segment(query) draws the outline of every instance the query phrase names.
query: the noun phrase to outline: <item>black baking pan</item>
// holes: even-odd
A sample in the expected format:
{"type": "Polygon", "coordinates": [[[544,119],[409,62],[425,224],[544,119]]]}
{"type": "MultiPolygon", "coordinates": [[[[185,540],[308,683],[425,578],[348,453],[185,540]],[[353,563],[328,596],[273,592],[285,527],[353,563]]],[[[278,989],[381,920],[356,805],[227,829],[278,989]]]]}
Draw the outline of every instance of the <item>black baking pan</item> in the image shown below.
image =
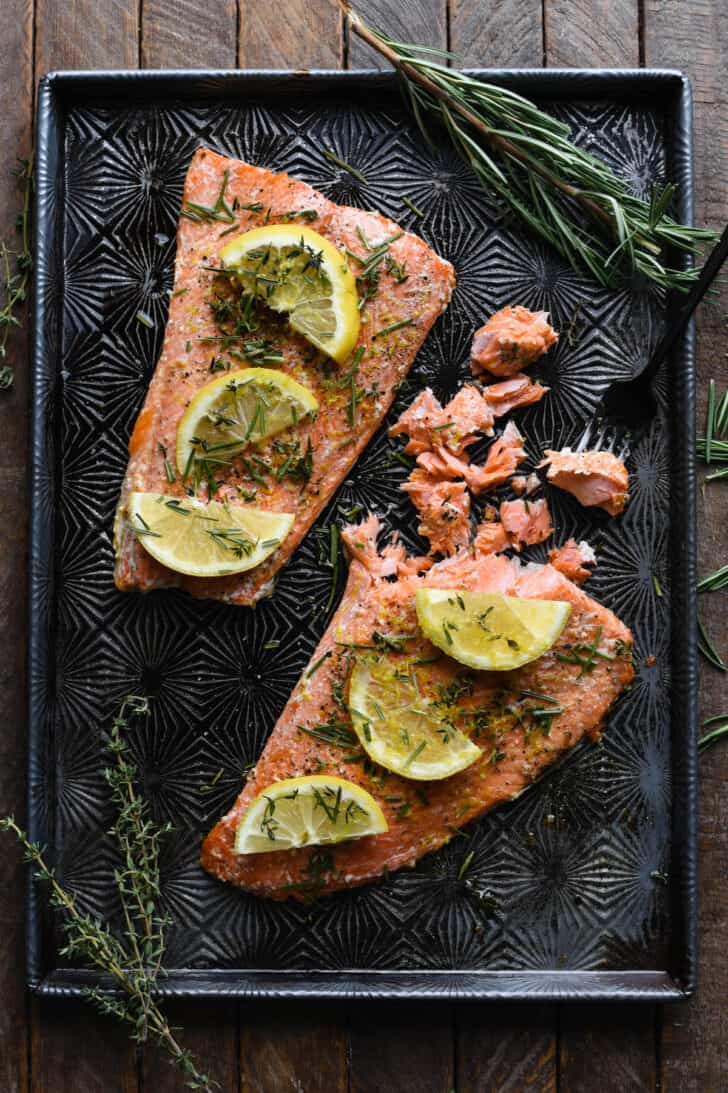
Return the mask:
{"type": "MultiPolygon", "coordinates": [[[[101,731],[127,692],[150,695],[153,715],[130,738],[142,788],[156,817],[175,823],[162,859],[162,903],[173,915],[163,993],[178,995],[642,999],[656,1002],[682,998],[694,991],[696,908],[694,353],[690,334],[658,380],[659,418],[630,458],[632,501],[616,522],[553,490],[548,494],[558,538],[588,539],[600,558],[587,590],[618,613],[635,632],[636,682],[611,713],[601,744],[579,748],[521,798],[483,818],[413,869],[309,905],[272,903],[216,882],[196,864],[200,838],[230,806],[326,624],[332,571],[320,561],[317,535],[309,535],[280,576],[272,597],[253,610],[195,601],[181,593],[120,594],[112,580],[111,520],[126,461],[126,446],[161,345],[172,278],[176,221],[189,157],[201,145],[305,179],[337,202],[377,208],[421,235],[456,266],[459,280],[452,304],[431,333],[392,412],[396,415],[423,384],[446,396],[467,376],[471,332],[495,309],[510,302],[548,309],[562,335],[557,350],[537,372],[552,392],[518,418],[532,454],[573,441],[610,379],[639,366],[659,337],[666,303],[652,287],[637,283],[614,292],[600,288],[521,230],[456,158],[429,150],[402,109],[394,75],[352,72],[103,72],[53,74],[41,82],[38,99],[30,609],[30,825],[81,907],[117,923],[108,797],[101,776],[101,731]],[[360,169],[367,185],[322,156],[325,148],[360,169]]],[[[568,120],[576,141],[606,159],[641,194],[665,177],[678,184],[677,216],[693,219],[690,85],[678,72],[483,71],[568,120]]],[[[412,508],[398,488],[407,473],[383,429],[329,505],[318,526],[372,508],[415,549],[420,549],[412,508]]],[[[30,886],[27,977],[40,994],[74,994],[97,977],[59,958],[59,929],[41,890],[30,886]]],[[[544,561],[545,546],[524,553],[544,561]]]]}

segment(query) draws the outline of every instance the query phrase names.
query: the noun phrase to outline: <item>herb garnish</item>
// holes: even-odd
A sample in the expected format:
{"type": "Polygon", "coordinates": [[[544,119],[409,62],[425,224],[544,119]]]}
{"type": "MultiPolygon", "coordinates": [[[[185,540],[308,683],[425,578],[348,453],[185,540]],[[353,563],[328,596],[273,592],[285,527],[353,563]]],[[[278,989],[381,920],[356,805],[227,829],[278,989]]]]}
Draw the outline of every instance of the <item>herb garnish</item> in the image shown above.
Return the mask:
{"type": "Polygon", "coordinates": [[[664,288],[681,288],[696,278],[699,269],[675,269],[660,260],[663,249],[693,253],[701,242],[714,239],[715,233],[679,224],[666,215],[677,188],[670,183],[660,191],[654,188],[648,202],[633,196],[627,183],[605,163],[572,143],[570,127],[509,89],[490,84],[450,67],[448,53],[396,41],[366,25],[347,0],[339,0],[349,27],[398,69],[405,97],[426,140],[432,142],[432,123],[439,126],[448,144],[470,165],[483,185],[576,268],[586,268],[603,286],[614,287],[635,271],[664,288]]]}
{"type": "Polygon", "coordinates": [[[425,215],[424,211],[414,204],[414,202],[406,196],[403,196],[402,199],[403,203],[418,217],[424,217],[425,215]]]}
{"type": "Polygon", "coordinates": [[[7,362],[9,336],[12,329],[20,328],[21,324],[16,312],[27,299],[32,272],[32,258],[30,250],[30,233],[31,199],[34,187],[33,156],[26,160],[18,160],[19,167],[13,172],[23,184],[23,201],[16,225],[21,237],[21,247],[19,251],[12,251],[5,242],[0,243],[0,259],[2,263],[2,273],[4,304],[0,310],[0,391],[12,387],[14,380],[14,370],[7,362]]]}
{"type": "Polygon", "coordinates": [[[55,870],[47,864],[41,844],[32,842],[11,816],[0,820],[0,830],[13,833],[24,848],[26,861],[34,867],[34,878],[49,885],[51,906],[61,912],[65,944],[60,952],[63,957],[80,957],[113,980],[115,992],[96,987],[83,989],[83,993],[102,1014],[116,1017],[129,1027],[131,1038],[141,1043],[153,1039],[180,1070],[187,1088],[210,1091],[217,1086],[208,1075],[199,1071],[191,1053],[182,1047],[155,998],[163,972],[162,965],[165,949],[165,932],[172,920],[156,908],[160,894],[159,857],[163,840],[172,829],[170,824],[159,825],[151,818],[147,803],[136,791],[137,769],[128,759],[128,745],[123,735],[130,729],[132,717],[148,714],[148,699],[129,695],[122,703],[105,744],[112,761],[102,773],[117,813],[110,831],[116,842],[123,865],[114,874],[123,917],[123,930],[118,934],[94,915],[79,911],[74,895],[61,885],[55,870]]]}
{"type": "Polygon", "coordinates": [[[372,340],[374,340],[400,329],[407,326],[414,324],[414,320],[410,317],[392,323],[376,332],[372,336],[372,340]]]}
{"type": "Polygon", "coordinates": [[[181,216],[196,222],[211,223],[217,221],[231,224],[236,220],[233,210],[225,198],[225,194],[229,179],[229,172],[225,170],[220,189],[214,205],[208,206],[188,201],[181,211],[181,216]]]}
{"type": "Polygon", "coordinates": [[[704,751],[711,747],[728,734],[728,713],[724,713],[709,718],[703,721],[701,728],[705,729],[712,725],[716,725],[710,732],[700,738],[697,743],[697,748],[698,752],[704,751]]]}
{"type": "Polygon", "coordinates": [[[368,184],[367,180],[361,172],[330,151],[324,149],[323,154],[325,158],[350,174],[364,184],[368,184]]]}

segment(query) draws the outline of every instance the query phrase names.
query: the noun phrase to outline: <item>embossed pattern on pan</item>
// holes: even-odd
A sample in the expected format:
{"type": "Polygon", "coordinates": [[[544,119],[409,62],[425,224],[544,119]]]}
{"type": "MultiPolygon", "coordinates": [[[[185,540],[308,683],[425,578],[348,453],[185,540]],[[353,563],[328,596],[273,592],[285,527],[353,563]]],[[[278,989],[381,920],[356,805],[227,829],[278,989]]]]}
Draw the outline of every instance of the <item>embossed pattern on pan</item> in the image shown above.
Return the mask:
{"type": "MultiPolygon", "coordinates": [[[[663,302],[647,289],[607,293],[511,224],[459,161],[428,150],[400,111],[393,82],[381,76],[371,85],[355,74],[336,83],[337,95],[318,93],[327,77],[311,77],[307,97],[268,96],[265,76],[228,96],[224,79],[179,98],[181,84],[140,79],[134,100],[121,101],[112,78],[101,97],[77,95],[52,118],[53,81],[41,93],[41,287],[36,334],[36,453],[33,596],[31,810],[35,834],[54,848],[60,874],[82,908],[114,920],[113,854],[104,834],[109,817],[102,781],[99,731],[127,692],[150,695],[153,713],[130,740],[154,814],[176,824],[162,861],[162,903],[174,916],[168,956],[175,993],[237,991],[274,992],[541,994],[561,993],[675,995],[690,982],[691,817],[690,713],[694,671],[685,603],[691,575],[690,465],[673,453],[691,440],[692,377],[689,352],[678,362],[670,401],[666,376],[659,381],[661,417],[631,458],[632,500],[623,519],[611,521],[554,489],[547,494],[559,541],[587,538],[601,559],[587,590],[619,614],[636,634],[636,683],[613,711],[601,745],[578,749],[528,793],[461,832],[447,848],[378,884],[306,906],[270,903],[214,881],[196,864],[200,838],[231,804],[326,624],[332,569],[321,565],[320,538],[312,533],[279,576],[273,597],[252,610],[194,601],[181,593],[119,594],[112,581],[111,519],[126,461],[126,444],[160,349],[172,276],[175,225],[188,158],[201,145],[302,178],[337,202],[378,209],[418,233],[457,268],[458,284],[451,306],[430,335],[392,412],[396,415],[423,384],[448,397],[467,376],[471,331],[492,311],[510,302],[549,310],[562,337],[554,356],[533,371],[552,389],[547,398],[518,417],[534,465],[541,449],[572,443],[611,376],[626,375],[645,358],[660,332],[663,302]],[[678,620],[682,678],[671,684],[671,620],[678,620]],[[366,185],[323,157],[326,148],[362,172],[366,185]],[[314,973],[340,972],[333,987],[317,987],[314,973]]],[[[575,140],[606,158],[642,195],[669,170],[689,184],[689,172],[675,145],[681,84],[673,108],[651,105],[641,93],[610,102],[611,82],[600,85],[600,98],[569,102],[569,80],[562,74],[556,111],[571,123],[575,140]]],[[[321,529],[359,507],[376,510],[417,551],[414,511],[398,488],[407,473],[383,429],[318,521],[321,529]]],[[[74,989],[75,975],[58,964],[56,930],[33,899],[30,980],[50,992],[74,989]]],[[[527,558],[544,560],[546,546],[523,551],[527,558]]]]}

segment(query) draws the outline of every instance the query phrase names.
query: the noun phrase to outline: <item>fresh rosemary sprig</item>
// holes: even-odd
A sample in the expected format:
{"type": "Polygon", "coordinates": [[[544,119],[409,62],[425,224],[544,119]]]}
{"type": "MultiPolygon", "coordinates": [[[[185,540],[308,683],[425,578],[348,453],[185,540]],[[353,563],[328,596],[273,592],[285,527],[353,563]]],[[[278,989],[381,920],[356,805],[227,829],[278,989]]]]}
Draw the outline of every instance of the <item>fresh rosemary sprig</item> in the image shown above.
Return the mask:
{"type": "Polygon", "coordinates": [[[703,722],[701,728],[706,729],[713,725],[716,727],[698,740],[697,745],[698,752],[701,752],[711,747],[721,739],[728,735],[728,713],[723,713],[707,719],[703,722]]]}
{"type": "Polygon", "coordinates": [[[693,254],[700,242],[715,239],[714,233],[677,223],[666,214],[676,190],[672,184],[653,192],[648,203],[635,197],[608,165],[571,143],[569,127],[537,108],[533,103],[510,90],[477,80],[447,65],[448,55],[442,51],[395,41],[368,26],[346,0],[338,0],[350,28],[394,66],[401,78],[404,94],[420,130],[431,145],[434,124],[475,173],[485,188],[496,195],[536,233],[549,242],[576,268],[585,267],[603,286],[614,287],[635,271],[664,288],[681,288],[694,279],[697,271],[672,268],[663,263],[662,253],[665,248],[693,254]]]}
{"type": "Polygon", "coordinates": [[[2,265],[2,273],[4,304],[0,310],[0,390],[10,389],[14,382],[14,369],[7,363],[8,345],[11,330],[22,326],[16,312],[27,299],[32,271],[32,258],[30,250],[30,231],[31,201],[34,184],[32,153],[27,160],[19,160],[19,167],[13,172],[23,184],[23,202],[16,223],[21,239],[20,251],[11,250],[5,242],[0,242],[0,261],[2,265]]]}
{"type": "Polygon", "coordinates": [[[118,937],[105,923],[78,909],[75,899],[57,880],[55,870],[47,864],[42,846],[32,841],[11,816],[0,820],[0,831],[12,832],[23,846],[26,861],[35,868],[35,878],[49,885],[51,906],[62,912],[65,943],[59,954],[69,958],[82,958],[113,980],[115,989],[85,988],[83,994],[105,1015],[116,1017],[131,1028],[130,1036],[139,1043],[152,1039],[168,1054],[171,1062],[179,1068],[188,1089],[212,1091],[218,1085],[198,1069],[192,1054],[182,1047],[153,995],[163,974],[164,933],[171,920],[155,908],[159,897],[159,856],[162,839],[172,830],[170,824],[158,825],[150,818],[147,803],[135,791],[136,767],[128,760],[128,745],[124,737],[133,717],[149,713],[148,699],[129,695],[123,702],[111,728],[105,747],[114,761],[102,772],[118,814],[110,832],[115,837],[121,862],[114,874],[124,920],[124,932],[118,937]]]}
{"type": "MultiPolygon", "coordinates": [[[[696,448],[698,457],[707,465],[728,463],[728,391],[724,391],[721,397],[717,399],[715,381],[711,378],[709,385],[705,435],[698,438],[696,448]]],[[[706,476],[705,481],[709,482],[718,479],[728,477],[728,468],[724,468],[706,476]]]]}

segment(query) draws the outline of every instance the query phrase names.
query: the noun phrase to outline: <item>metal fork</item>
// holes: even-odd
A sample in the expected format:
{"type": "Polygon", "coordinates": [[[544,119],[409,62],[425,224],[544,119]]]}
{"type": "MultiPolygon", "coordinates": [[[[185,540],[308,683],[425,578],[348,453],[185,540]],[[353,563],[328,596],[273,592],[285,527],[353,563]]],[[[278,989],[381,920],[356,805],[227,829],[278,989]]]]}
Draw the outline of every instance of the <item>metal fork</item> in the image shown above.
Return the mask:
{"type": "Polygon", "coordinates": [[[699,277],[670,321],[661,339],[643,370],[636,376],[626,380],[615,380],[605,391],[595,411],[595,418],[606,446],[617,454],[617,448],[625,453],[619,458],[625,458],[649,428],[658,407],[652,388],[652,382],[660,366],[668,356],[683,333],[697,306],[714,280],[728,256],[728,225],[704,264],[699,277]]]}

